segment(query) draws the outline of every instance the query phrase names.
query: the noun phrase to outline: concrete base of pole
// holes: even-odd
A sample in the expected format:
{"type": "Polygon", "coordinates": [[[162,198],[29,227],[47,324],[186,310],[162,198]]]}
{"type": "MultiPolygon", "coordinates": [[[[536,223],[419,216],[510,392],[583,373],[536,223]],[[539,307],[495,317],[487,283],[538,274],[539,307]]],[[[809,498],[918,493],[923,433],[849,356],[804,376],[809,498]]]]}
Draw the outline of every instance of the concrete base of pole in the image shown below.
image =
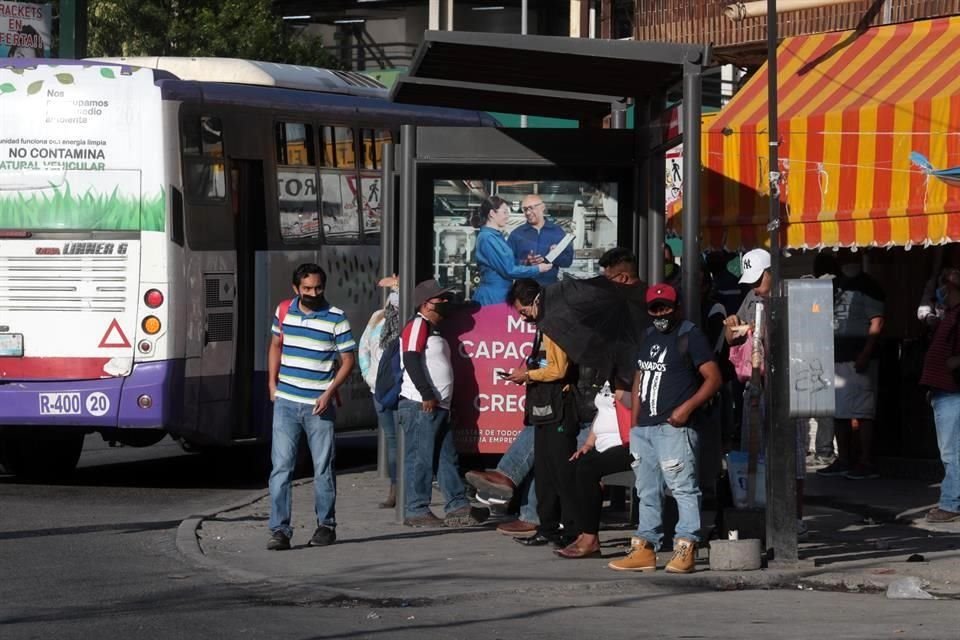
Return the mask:
{"type": "Polygon", "coordinates": [[[715,571],[749,571],[761,569],[762,553],[762,548],[760,539],[746,539],[744,540],[715,540],[710,542],[710,570],[715,571]]]}

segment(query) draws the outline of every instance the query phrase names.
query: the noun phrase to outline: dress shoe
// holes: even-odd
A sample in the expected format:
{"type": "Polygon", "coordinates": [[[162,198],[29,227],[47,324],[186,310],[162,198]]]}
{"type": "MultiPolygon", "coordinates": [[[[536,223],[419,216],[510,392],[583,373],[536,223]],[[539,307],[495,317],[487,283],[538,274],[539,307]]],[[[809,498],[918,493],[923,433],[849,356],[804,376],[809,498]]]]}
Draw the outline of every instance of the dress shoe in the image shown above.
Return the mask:
{"type": "Polygon", "coordinates": [[[510,478],[496,470],[488,471],[469,471],[465,476],[466,481],[481,492],[493,498],[509,502],[513,497],[516,485],[510,478]]]}
{"type": "Polygon", "coordinates": [[[601,552],[600,548],[582,549],[572,544],[564,548],[555,550],[555,553],[560,557],[570,559],[577,559],[601,557],[601,552]]]}
{"type": "Polygon", "coordinates": [[[556,543],[556,538],[554,537],[545,535],[541,533],[536,533],[532,536],[524,538],[514,538],[515,541],[525,546],[543,546],[556,543]]]}
{"type": "Polygon", "coordinates": [[[509,535],[515,537],[529,537],[535,535],[537,531],[537,525],[518,519],[513,521],[504,523],[497,527],[497,531],[505,535],[509,535]]]}

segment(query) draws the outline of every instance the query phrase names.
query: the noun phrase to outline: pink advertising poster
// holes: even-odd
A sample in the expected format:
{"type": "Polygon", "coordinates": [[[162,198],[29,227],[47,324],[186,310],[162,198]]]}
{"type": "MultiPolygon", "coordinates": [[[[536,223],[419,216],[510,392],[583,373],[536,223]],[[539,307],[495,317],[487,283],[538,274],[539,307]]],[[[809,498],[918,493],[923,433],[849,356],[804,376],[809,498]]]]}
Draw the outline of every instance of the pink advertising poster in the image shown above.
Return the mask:
{"type": "Polygon", "coordinates": [[[461,453],[504,453],[523,426],[525,387],[504,381],[498,376],[498,372],[510,370],[521,365],[531,351],[536,327],[525,322],[507,304],[495,304],[457,313],[444,322],[441,328],[450,343],[455,379],[452,413],[452,420],[457,448],[461,453]]]}

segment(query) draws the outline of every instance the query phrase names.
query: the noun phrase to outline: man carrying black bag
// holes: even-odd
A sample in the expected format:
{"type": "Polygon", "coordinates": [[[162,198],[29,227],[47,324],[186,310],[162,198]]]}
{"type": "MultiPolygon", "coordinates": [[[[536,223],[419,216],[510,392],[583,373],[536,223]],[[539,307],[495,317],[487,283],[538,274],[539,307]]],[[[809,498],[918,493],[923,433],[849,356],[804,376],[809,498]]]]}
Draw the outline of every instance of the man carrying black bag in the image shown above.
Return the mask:
{"type": "MultiPolygon", "coordinates": [[[[534,476],[536,480],[537,509],[540,522],[536,535],[516,541],[529,546],[538,546],[552,543],[563,548],[578,536],[574,523],[575,507],[574,465],[568,462],[577,448],[577,437],[580,425],[573,387],[574,369],[564,352],[548,337],[538,330],[534,343],[534,347],[527,364],[511,371],[504,379],[527,386],[525,414],[525,423],[535,426],[534,453],[534,476]]],[[[513,283],[507,295],[507,302],[528,322],[536,324],[545,312],[541,286],[533,279],[520,279],[513,283]]]]}

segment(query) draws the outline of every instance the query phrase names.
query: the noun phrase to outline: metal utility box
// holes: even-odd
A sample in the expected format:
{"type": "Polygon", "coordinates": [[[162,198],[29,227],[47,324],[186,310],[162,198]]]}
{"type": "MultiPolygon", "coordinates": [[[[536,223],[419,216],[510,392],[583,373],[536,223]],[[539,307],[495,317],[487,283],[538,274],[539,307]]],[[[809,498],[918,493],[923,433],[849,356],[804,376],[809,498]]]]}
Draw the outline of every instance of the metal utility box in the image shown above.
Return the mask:
{"type": "Polygon", "coordinates": [[[821,417],[833,417],[835,408],[834,371],[834,320],[833,303],[834,297],[832,281],[825,279],[795,279],[785,281],[786,305],[786,342],[788,347],[789,413],[790,418],[821,417]]]}

